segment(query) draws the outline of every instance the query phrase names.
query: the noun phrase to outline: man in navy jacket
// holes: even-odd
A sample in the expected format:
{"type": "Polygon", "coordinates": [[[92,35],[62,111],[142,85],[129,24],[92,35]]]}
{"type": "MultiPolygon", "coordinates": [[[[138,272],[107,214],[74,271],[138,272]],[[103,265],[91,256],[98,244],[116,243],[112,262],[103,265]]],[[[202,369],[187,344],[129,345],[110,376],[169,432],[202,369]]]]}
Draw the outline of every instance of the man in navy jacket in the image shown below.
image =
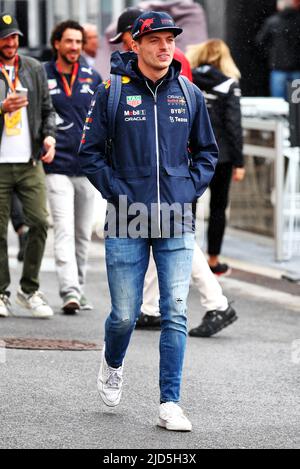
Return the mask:
{"type": "Polygon", "coordinates": [[[116,128],[112,154],[108,157],[106,144],[109,136],[107,107],[110,83],[99,88],[89,113],[89,121],[84,133],[80,155],[81,167],[91,182],[110,203],[106,242],[106,257],[108,277],[112,303],[112,311],[106,322],[105,333],[105,345],[98,380],[98,389],[105,404],[113,408],[120,403],[122,390],[124,358],[142,304],[144,278],[147,270],[151,245],[157,268],[161,295],[160,302],[162,325],[160,344],[160,404],[158,425],[173,431],[191,431],[192,425],[178,405],[187,332],[186,325],[186,302],[189,288],[194,246],[194,222],[186,223],[192,215],[192,205],[204,192],[212,178],[217,160],[218,151],[202,93],[195,87],[196,109],[195,116],[191,116],[179,82],[180,64],[173,60],[175,48],[175,37],[182,32],[167,13],[148,12],[141,15],[134,24],[132,32],[134,54],[113,54],[112,73],[122,76],[122,92],[116,119],[116,128]],[[111,223],[112,213],[115,217],[115,231],[111,223]]]}
{"type": "Polygon", "coordinates": [[[62,309],[65,314],[73,314],[80,309],[91,309],[84,295],[84,290],[89,242],[91,237],[94,195],[94,190],[84,176],[80,168],[78,158],[78,151],[80,139],[86,116],[94,91],[101,82],[101,76],[80,59],[84,38],[84,30],[77,22],[67,21],[57,25],[52,34],[51,41],[55,57],[52,61],[45,65],[48,79],[48,85],[57,117],[56,157],[52,164],[45,166],[48,195],[54,223],[55,237],[55,255],[56,267],[58,275],[60,295],[63,301],[62,309]]]}

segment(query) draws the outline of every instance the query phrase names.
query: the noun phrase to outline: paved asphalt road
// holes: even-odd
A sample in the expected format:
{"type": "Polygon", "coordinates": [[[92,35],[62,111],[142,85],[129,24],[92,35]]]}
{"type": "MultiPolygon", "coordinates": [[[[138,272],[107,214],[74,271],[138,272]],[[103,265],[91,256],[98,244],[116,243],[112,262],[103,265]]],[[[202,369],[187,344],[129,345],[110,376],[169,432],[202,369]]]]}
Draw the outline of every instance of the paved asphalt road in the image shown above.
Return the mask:
{"type": "MultiPolygon", "coordinates": [[[[135,331],[126,361],[124,394],[121,404],[116,410],[105,409],[98,396],[95,383],[99,365],[99,351],[80,352],[0,350],[0,448],[34,448],[189,449],[212,448],[300,448],[300,349],[300,324],[299,297],[252,285],[230,278],[224,282],[225,293],[234,301],[240,317],[238,322],[212,339],[188,339],[182,395],[182,405],[194,426],[192,433],[186,434],[167,432],[155,426],[159,401],[158,376],[158,332],[135,331]]],[[[85,312],[71,318],[59,315],[60,302],[57,292],[57,282],[50,253],[42,274],[42,286],[57,314],[52,321],[41,321],[23,317],[13,317],[0,321],[0,339],[12,337],[32,338],[75,339],[102,344],[104,319],[109,309],[109,298],[100,244],[93,243],[87,292],[95,307],[94,312],[85,312]]],[[[199,306],[196,292],[192,287],[189,304],[189,326],[197,325],[203,312],[199,306]]],[[[12,285],[15,292],[20,271],[12,252],[12,285]]],[[[15,310],[19,316],[25,315],[21,310],[15,310]]]]}

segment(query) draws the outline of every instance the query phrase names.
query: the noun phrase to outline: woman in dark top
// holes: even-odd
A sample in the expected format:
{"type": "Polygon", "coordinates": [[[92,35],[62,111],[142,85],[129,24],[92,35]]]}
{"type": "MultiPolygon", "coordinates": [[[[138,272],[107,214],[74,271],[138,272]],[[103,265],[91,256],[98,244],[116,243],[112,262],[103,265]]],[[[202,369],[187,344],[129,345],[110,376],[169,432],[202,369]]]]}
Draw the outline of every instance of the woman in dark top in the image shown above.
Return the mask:
{"type": "Polygon", "coordinates": [[[208,231],[208,251],[209,257],[208,262],[213,272],[219,276],[230,272],[229,265],[221,264],[219,260],[226,223],[226,209],[228,205],[229,190],[232,177],[236,181],[242,181],[245,175],[244,164],[240,101],[241,92],[239,85],[240,73],[232,58],[228,47],[222,40],[214,39],[188,48],[187,57],[192,67],[194,83],[201,89],[205,96],[212,124],[220,151],[219,159],[215,175],[210,185],[211,192],[209,226],[208,231]]]}

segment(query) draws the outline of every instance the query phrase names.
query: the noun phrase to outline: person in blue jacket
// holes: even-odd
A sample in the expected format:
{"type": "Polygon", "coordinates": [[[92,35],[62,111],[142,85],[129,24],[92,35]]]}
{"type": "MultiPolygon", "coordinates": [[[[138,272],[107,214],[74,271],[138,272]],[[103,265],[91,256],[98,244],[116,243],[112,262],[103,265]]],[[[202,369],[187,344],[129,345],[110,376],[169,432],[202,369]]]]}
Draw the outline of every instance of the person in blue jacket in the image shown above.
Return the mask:
{"type": "Polygon", "coordinates": [[[132,48],[135,54],[115,52],[112,57],[112,73],[122,76],[121,96],[116,118],[111,155],[107,151],[107,142],[110,136],[107,111],[110,82],[100,87],[92,103],[82,141],[80,153],[80,163],[83,171],[91,182],[109,202],[106,236],[106,262],[112,305],[112,309],[105,326],[105,344],[98,379],[98,388],[101,398],[107,406],[113,407],[119,404],[122,392],[124,358],[142,305],[144,280],[148,265],[151,245],[157,269],[160,289],[160,306],[162,319],[160,345],[160,403],[158,425],[168,430],[179,431],[191,431],[192,425],[179,406],[183,364],[187,333],[186,301],[188,296],[195,239],[193,222],[186,222],[192,214],[192,205],[205,191],[214,173],[218,155],[218,150],[202,93],[195,86],[196,113],[190,116],[186,100],[178,80],[181,68],[179,63],[173,59],[175,48],[175,37],[183,32],[165,12],[148,12],[142,14],[135,22],[132,30],[133,40],[132,48]],[[111,220],[115,214],[115,231],[111,220]]]}
{"type": "Polygon", "coordinates": [[[94,190],[84,176],[79,165],[78,150],[80,143],[80,138],[93,93],[102,80],[98,73],[88,66],[80,57],[84,41],[84,31],[81,25],[73,21],[66,21],[57,25],[52,33],[51,42],[54,54],[54,59],[45,65],[50,93],[56,113],[57,122],[56,153],[55,159],[51,165],[45,167],[48,195],[54,224],[55,236],[55,260],[59,283],[59,289],[63,302],[62,309],[65,314],[74,314],[80,309],[91,309],[84,294],[85,281],[89,243],[91,238],[94,194],[94,190]]]}

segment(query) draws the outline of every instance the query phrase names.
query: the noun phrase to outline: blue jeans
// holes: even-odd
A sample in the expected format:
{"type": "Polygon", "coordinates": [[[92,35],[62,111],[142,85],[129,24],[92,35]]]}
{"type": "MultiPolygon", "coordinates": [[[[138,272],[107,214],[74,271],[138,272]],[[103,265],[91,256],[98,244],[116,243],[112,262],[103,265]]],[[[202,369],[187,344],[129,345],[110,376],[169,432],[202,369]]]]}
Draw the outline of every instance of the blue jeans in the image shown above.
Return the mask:
{"type": "Polygon", "coordinates": [[[281,97],[288,101],[288,83],[300,78],[300,71],[289,72],[277,70],[271,71],[270,80],[271,95],[274,97],[281,97]]]}
{"type": "MultiPolygon", "coordinates": [[[[116,368],[122,365],[136,321],[140,314],[143,297],[144,278],[148,267],[151,243],[154,257],[157,268],[160,291],[161,330],[160,347],[160,380],[161,402],[179,402],[183,363],[186,344],[187,330],[186,304],[189,291],[194,245],[194,234],[186,233],[183,238],[159,239],[128,239],[106,238],[106,262],[112,306],[112,311],[106,322],[105,331],[106,353],[105,357],[109,366],[116,368]]],[[[144,349],[141,353],[148,353],[144,349]]]]}

